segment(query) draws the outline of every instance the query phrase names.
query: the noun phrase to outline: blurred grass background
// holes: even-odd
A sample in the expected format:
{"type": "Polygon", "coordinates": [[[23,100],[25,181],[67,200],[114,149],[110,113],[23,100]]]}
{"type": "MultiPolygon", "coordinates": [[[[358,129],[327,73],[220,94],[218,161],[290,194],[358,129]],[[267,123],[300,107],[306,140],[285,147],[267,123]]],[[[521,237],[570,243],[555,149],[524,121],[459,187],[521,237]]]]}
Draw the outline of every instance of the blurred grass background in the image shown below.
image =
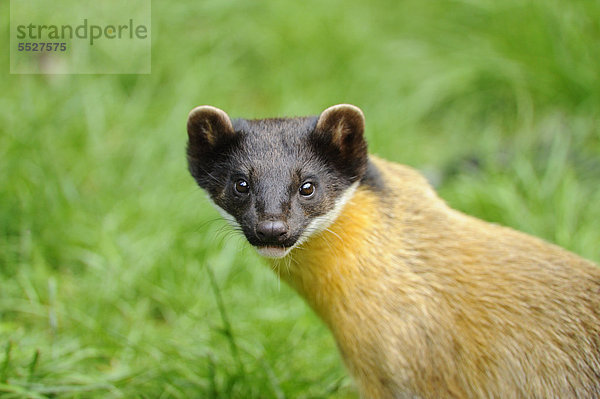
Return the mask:
{"type": "MultiPolygon", "coordinates": [[[[193,106],[211,103],[233,116],[252,117],[317,114],[329,105],[348,101],[364,109],[371,152],[419,168],[435,183],[441,195],[456,209],[539,236],[598,262],[600,249],[600,2],[585,0],[557,1],[553,0],[371,1],[346,0],[289,2],[225,0],[220,1],[153,3],[151,75],[8,75],[8,51],[0,53],[5,72],[0,84],[0,397],[63,398],[336,398],[357,397],[327,331],[300,299],[277,279],[240,237],[231,236],[187,173],[184,155],[186,115],[193,106]]],[[[1,2],[1,31],[8,33],[8,2],[1,2]]]]}

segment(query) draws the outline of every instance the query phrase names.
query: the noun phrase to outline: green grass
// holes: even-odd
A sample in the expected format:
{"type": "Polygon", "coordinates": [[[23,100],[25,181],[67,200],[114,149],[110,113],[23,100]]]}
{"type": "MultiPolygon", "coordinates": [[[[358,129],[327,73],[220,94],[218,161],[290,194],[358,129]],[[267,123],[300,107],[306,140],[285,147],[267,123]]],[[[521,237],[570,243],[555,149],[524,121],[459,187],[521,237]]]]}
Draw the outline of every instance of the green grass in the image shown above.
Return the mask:
{"type": "MultiPolygon", "coordinates": [[[[371,152],[421,169],[436,183],[441,194],[454,208],[537,235],[600,262],[600,3],[581,0],[433,1],[349,0],[286,2],[226,0],[206,2],[153,2],[152,74],[76,76],[8,75],[8,51],[0,55],[5,72],[0,83],[0,397],[63,398],[336,398],[357,397],[329,334],[300,298],[279,282],[241,238],[231,235],[186,171],[184,155],[186,115],[194,105],[213,104],[235,116],[254,117],[315,114],[334,103],[351,102],[364,109],[371,152]]],[[[1,2],[1,31],[8,32],[8,2],[1,2]]]]}

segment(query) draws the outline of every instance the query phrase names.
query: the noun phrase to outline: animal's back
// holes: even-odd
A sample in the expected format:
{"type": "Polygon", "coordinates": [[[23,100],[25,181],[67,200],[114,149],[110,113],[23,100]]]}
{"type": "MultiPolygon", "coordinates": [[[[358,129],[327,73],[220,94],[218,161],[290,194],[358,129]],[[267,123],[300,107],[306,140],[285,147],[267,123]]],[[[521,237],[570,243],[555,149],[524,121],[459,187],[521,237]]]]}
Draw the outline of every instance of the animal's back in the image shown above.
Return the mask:
{"type": "Polygon", "coordinates": [[[298,251],[298,278],[304,280],[299,289],[304,296],[319,298],[319,303],[311,303],[332,329],[348,366],[362,387],[363,396],[371,398],[400,397],[496,397],[509,398],[532,397],[600,397],[600,269],[592,263],[558,247],[514,230],[482,221],[451,209],[438,197],[420,174],[410,168],[371,157],[384,185],[378,189],[361,187],[330,229],[298,251]],[[330,281],[319,289],[313,280],[330,281]]]}

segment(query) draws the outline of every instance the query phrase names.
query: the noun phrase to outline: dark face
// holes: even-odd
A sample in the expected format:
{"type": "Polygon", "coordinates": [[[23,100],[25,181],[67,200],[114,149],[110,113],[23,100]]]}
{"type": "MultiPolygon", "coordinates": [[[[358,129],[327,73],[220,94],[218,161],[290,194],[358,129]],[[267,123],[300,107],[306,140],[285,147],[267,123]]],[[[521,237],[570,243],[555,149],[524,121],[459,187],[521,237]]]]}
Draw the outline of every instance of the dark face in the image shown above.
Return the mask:
{"type": "MultiPolygon", "coordinates": [[[[207,191],[215,204],[229,215],[241,228],[250,244],[256,246],[263,255],[279,257],[285,255],[289,250],[329,222],[328,214],[335,209],[343,195],[363,174],[366,161],[366,146],[362,146],[365,154],[365,159],[349,160],[341,147],[345,143],[332,141],[331,133],[323,133],[318,117],[281,119],[246,120],[240,119],[228,124],[228,120],[221,121],[223,126],[213,123],[207,130],[206,117],[200,125],[204,131],[214,135],[201,141],[193,142],[197,136],[190,135],[188,146],[189,169],[200,186],[207,191]],[[205,151],[208,145],[212,151],[205,151]]],[[[201,138],[207,137],[205,132],[201,138]]]]}

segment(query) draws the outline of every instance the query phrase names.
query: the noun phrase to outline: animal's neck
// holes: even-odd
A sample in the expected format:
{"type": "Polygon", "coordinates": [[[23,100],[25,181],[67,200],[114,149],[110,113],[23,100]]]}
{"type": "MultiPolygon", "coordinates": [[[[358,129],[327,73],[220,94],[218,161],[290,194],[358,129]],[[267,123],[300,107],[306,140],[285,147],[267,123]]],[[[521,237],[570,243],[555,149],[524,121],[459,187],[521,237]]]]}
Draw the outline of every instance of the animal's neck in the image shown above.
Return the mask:
{"type": "Polygon", "coordinates": [[[275,269],[282,279],[298,291],[331,328],[332,318],[348,304],[348,299],[353,297],[377,270],[364,270],[361,266],[361,258],[367,255],[372,244],[372,230],[374,218],[378,218],[377,196],[367,189],[359,187],[353,196],[346,204],[337,218],[327,229],[313,236],[305,243],[291,252],[286,258],[274,261],[275,269]]]}

